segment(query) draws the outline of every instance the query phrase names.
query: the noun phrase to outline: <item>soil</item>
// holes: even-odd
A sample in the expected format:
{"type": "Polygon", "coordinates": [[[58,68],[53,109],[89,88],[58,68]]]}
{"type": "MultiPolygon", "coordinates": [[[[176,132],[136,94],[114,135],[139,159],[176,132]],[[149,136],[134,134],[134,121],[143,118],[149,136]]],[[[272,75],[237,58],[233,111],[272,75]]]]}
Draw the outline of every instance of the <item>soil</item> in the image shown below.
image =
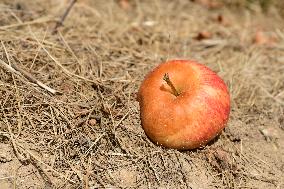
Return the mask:
{"type": "Polygon", "coordinates": [[[68,5],[69,1],[57,0],[1,0],[0,5],[0,148],[0,188],[180,188],[276,188],[284,188],[284,27],[284,21],[277,7],[273,5],[263,11],[260,4],[227,4],[222,1],[197,1],[181,0],[177,1],[163,0],[128,1],[78,0],[73,7],[61,26],[55,32],[53,29],[68,5]],[[158,64],[171,59],[194,59],[208,66],[222,77],[228,86],[231,96],[231,110],[230,119],[223,133],[210,144],[196,150],[184,151],[163,148],[152,143],[145,134],[140,124],[139,105],[136,99],[137,90],[145,75],[158,64]],[[39,81],[58,92],[54,94],[39,86],[35,81],[39,81]]]}

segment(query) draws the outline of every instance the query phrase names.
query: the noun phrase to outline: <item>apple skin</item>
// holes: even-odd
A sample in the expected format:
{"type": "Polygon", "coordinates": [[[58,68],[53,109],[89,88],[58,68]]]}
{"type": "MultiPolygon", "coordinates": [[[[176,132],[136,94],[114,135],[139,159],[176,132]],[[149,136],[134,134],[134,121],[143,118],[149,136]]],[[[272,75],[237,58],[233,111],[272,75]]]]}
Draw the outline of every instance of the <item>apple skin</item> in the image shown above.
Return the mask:
{"type": "Polygon", "coordinates": [[[155,143],[164,147],[182,150],[187,150],[197,148],[205,145],[219,134],[226,125],[229,117],[230,109],[230,96],[226,85],[218,75],[205,66],[194,61],[188,60],[173,60],[161,64],[148,74],[142,83],[138,92],[137,99],[139,103],[141,120],[142,126],[147,136],[155,143]],[[179,93],[176,97],[171,88],[163,79],[165,73],[168,73],[171,81],[179,93]]]}

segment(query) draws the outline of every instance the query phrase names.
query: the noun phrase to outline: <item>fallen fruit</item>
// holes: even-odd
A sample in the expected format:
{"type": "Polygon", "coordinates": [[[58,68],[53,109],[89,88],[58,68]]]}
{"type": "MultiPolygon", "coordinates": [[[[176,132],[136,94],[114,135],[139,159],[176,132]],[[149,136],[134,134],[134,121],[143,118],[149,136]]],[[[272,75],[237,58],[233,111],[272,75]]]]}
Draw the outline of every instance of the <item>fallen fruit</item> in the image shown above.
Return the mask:
{"type": "Polygon", "coordinates": [[[228,121],[230,109],[230,97],[226,86],[222,79],[215,73],[205,66],[194,61],[184,60],[173,60],[165,63],[161,64],[146,76],[139,89],[137,99],[139,103],[142,126],[147,136],[156,144],[166,147],[184,150],[197,148],[206,144],[220,133],[228,121]]]}

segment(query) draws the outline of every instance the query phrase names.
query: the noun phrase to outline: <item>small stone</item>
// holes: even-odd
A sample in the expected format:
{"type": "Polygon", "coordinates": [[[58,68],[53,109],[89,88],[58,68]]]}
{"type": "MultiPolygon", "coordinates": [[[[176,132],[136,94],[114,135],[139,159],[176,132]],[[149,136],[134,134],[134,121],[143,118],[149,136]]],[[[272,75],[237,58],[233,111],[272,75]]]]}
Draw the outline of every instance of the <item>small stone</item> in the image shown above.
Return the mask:
{"type": "Polygon", "coordinates": [[[96,119],[91,119],[88,121],[89,125],[93,126],[97,124],[97,123],[96,119]]]}

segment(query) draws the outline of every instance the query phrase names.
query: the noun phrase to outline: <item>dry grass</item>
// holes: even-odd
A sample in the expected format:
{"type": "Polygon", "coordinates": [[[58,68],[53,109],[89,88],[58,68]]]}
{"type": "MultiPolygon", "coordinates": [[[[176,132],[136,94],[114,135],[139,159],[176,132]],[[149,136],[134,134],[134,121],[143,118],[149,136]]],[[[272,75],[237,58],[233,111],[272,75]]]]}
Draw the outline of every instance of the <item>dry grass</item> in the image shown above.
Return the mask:
{"type": "Polygon", "coordinates": [[[226,7],[211,10],[190,1],[131,1],[131,10],[123,10],[116,1],[90,0],[79,0],[73,8],[64,25],[56,34],[52,34],[52,29],[68,2],[58,0],[46,1],[5,0],[0,3],[0,30],[1,50],[0,58],[7,65],[15,65],[49,87],[61,93],[54,95],[43,89],[23,75],[0,66],[0,145],[0,184],[10,187],[26,188],[30,187],[73,188],[226,188],[284,188],[284,151],[283,147],[284,127],[284,29],[283,20],[276,11],[270,11],[268,17],[257,11],[230,12],[226,7]],[[229,86],[232,100],[231,118],[225,131],[219,138],[207,147],[193,151],[182,152],[161,148],[151,143],[145,135],[140,125],[139,106],[135,99],[138,87],[145,74],[160,62],[175,58],[195,59],[205,64],[217,72],[229,86]],[[273,45],[254,45],[251,40],[258,29],[264,30],[267,34],[278,40],[273,45]],[[194,39],[197,33],[204,30],[212,32],[213,38],[199,41],[194,39]],[[229,20],[230,24],[225,26],[214,20],[219,13],[229,20]]]}

